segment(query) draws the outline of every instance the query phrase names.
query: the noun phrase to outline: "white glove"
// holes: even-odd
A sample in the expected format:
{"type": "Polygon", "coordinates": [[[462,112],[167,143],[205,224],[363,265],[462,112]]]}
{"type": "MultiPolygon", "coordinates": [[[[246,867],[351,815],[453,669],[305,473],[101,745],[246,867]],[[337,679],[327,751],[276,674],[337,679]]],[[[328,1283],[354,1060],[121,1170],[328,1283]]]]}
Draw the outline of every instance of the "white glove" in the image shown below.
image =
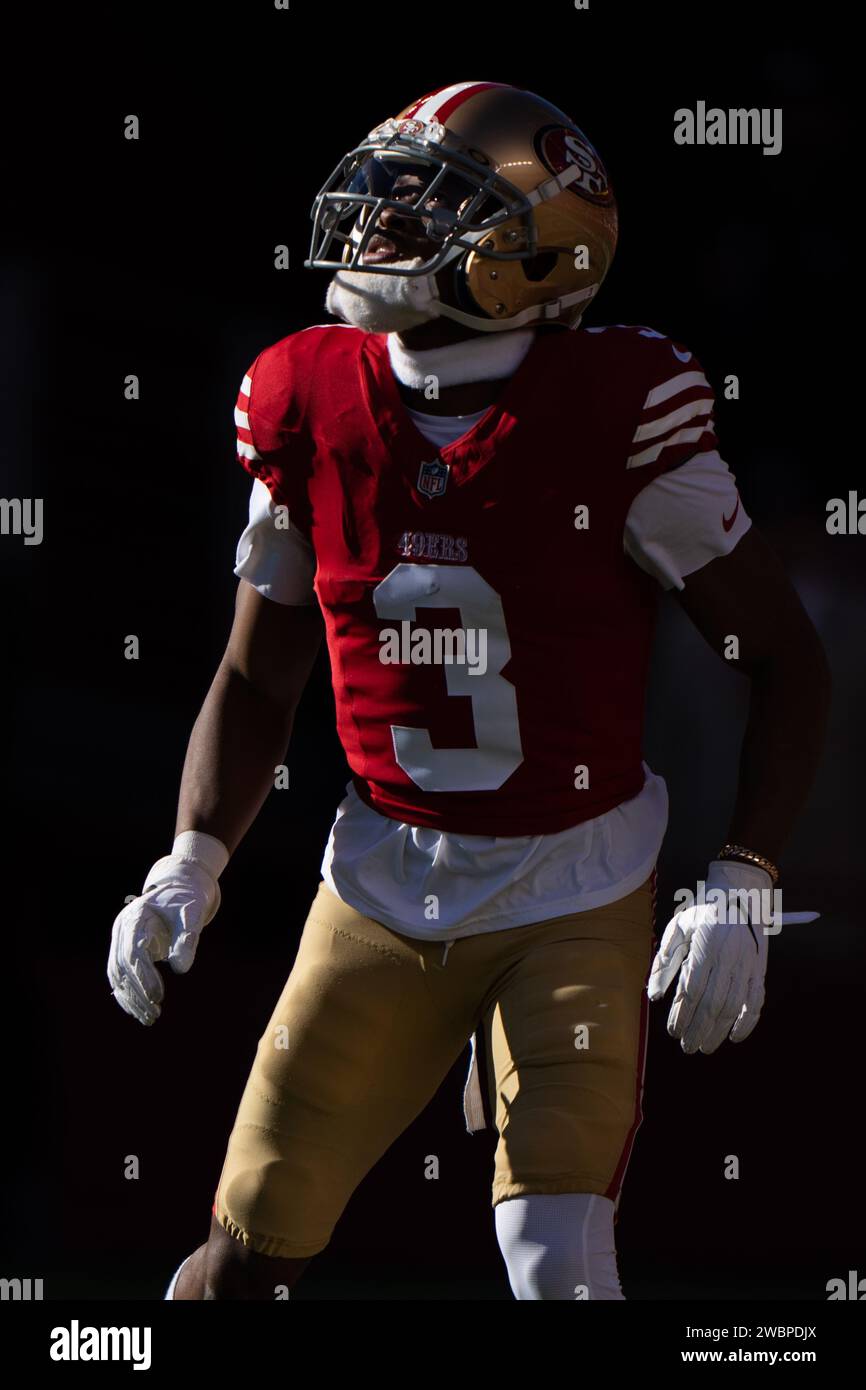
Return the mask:
{"type": "Polygon", "coordinates": [[[217,879],[230,858],[227,849],[218,839],[202,832],[184,831],[175,840],[171,854],[157,861],[146,876],[142,894],[123,908],[114,921],[107,973],[116,1002],[128,1013],[148,1027],[158,1019],[165,985],[153,962],[166,960],[176,973],[186,973],[192,966],[200,933],[217,912],[221,897],[217,879]]]}
{"type": "MultiPolygon", "coordinates": [[[[774,935],[785,922],[816,920],[817,913],[784,914],[772,924],[752,912],[753,926],[745,905],[736,909],[730,895],[727,905],[713,902],[679,911],[668,923],[653,963],[646,993],[653,1002],[660,1000],[679,971],[679,980],[666,1028],[672,1037],[680,1039],[683,1052],[712,1054],[728,1036],[733,1043],[743,1041],[754,1030],[763,1004],[769,933],[774,935]]],[[[736,861],[712,861],[706,875],[706,894],[712,889],[772,890],[771,875],[758,867],[736,861]]]]}

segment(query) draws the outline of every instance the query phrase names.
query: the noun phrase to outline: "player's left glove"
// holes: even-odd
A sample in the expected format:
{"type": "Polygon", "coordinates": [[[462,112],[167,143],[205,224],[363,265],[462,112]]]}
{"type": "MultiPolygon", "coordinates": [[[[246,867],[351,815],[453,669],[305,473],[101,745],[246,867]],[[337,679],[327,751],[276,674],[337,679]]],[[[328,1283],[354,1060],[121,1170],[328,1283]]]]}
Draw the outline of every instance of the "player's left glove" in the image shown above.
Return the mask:
{"type": "MultiPolygon", "coordinates": [[[[652,966],[647,992],[651,1002],[661,999],[679,972],[679,979],[667,1026],[670,1035],[680,1040],[683,1052],[712,1054],[728,1036],[733,1043],[745,1040],[756,1026],[764,1000],[768,944],[768,914],[749,910],[748,900],[737,900],[735,890],[772,890],[772,880],[765,870],[733,860],[711,862],[705,881],[706,895],[714,888],[726,892],[725,903],[713,902],[679,911],[667,925],[652,966]]],[[[783,915],[780,922],[814,920],[817,913],[783,915]]]]}

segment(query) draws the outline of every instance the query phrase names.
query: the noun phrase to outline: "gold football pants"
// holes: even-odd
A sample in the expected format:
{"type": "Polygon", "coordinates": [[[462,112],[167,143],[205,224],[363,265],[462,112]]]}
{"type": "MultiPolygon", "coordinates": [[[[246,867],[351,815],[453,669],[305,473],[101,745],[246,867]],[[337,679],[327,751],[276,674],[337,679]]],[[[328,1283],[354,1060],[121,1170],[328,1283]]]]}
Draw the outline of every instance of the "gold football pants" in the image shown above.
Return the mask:
{"type": "Polygon", "coordinates": [[[498,1135],[492,1189],[493,1203],[534,1193],[597,1193],[616,1200],[640,1119],[646,1031],[646,984],[653,946],[654,874],[640,888],[613,904],[528,925],[456,939],[448,946],[403,935],[353,909],[321,883],[302,934],[295,963],[260,1042],[231,1134],[213,1209],[226,1232],[260,1253],[301,1259],[323,1250],[355,1187],[429,1101],[474,1034],[478,1033],[482,1090],[498,1135]]]}

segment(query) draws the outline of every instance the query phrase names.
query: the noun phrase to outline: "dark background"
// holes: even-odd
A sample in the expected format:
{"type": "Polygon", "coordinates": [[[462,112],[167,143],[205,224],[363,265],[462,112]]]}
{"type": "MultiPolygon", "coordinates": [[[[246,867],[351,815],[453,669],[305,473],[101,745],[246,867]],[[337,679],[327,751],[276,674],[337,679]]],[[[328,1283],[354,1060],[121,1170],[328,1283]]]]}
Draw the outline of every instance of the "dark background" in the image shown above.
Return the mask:
{"type": "MultiPolygon", "coordinates": [[[[223,903],[187,979],[170,978],[161,1021],[145,1031],[113,1003],[104,972],[113,915],[172,841],[177,786],[188,733],[223,648],[232,616],[234,544],[244,524],[250,482],[234,461],[233,407],[240,379],[262,346],[322,320],[326,275],[305,270],[311,200],[336,161],[370,127],[427,90],[467,78],[504,80],[537,91],[570,113],[603,154],[619,199],[622,236],[612,272],[586,323],[644,323],[692,347],[716,386],[736,372],[742,399],[718,404],[717,429],[748,510],[781,554],[827,645],[836,680],[832,727],[820,778],[783,861],[787,908],[822,910],[820,923],[786,929],[770,946],[768,1003],[747,1045],[687,1059],[665,1033],[666,1004],[652,1010],[644,1121],[631,1162],[619,1219],[620,1266],[627,1298],[823,1298],[826,1281],[864,1265],[862,1175],[862,856],[864,539],[825,534],[826,501],[862,484],[854,295],[860,277],[846,215],[860,162],[849,130],[858,93],[845,67],[846,36],[832,8],[744,7],[538,3],[522,9],[320,7],[296,1],[287,15],[264,3],[169,11],[98,7],[76,33],[50,101],[38,86],[6,113],[8,215],[3,228],[4,495],[45,498],[45,540],[39,548],[2,538],[7,682],[15,706],[5,747],[8,823],[7,975],[3,1273],[46,1277],[46,1297],[157,1298],[180,1259],[205,1238],[226,1140],[258,1038],[292,961],[335,807],[346,783],[324,655],[304,700],[290,753],[291,791],[274,793],[223,877],[223,903]],[[783,107],[783,151],[674,145],[673,111],[701,99],[709,105],[783,107]],[[290,245],[291,271],[273,270],[273,246],[290,245]],[[141,376],[141,401],[123,399],[127,372],[141,376]],[[122,138],[126,114],[140,115],[141,140],[122,138]],[[740,1181],[722,1178],[725,1155],[740,1155],[740,1181]],[[125,1155],[140,1156],[141,1180],[123,1180],[125,1155]],[[141,660],[123,660],[128,633],[141,637],[141,660]]],[[[465,1063],[358,1190],[334,1237],[293,1298],[509,1298],[488,1202],[493,1138],[466,1135],[459,1107],[465,1063]],[[440,1181],[423,1180],[425,1155],[440,1156],[440,1181]]],[[[673,814],[660,866],[660,928],[675,888],[699,878],[727,830],[747,690],[664,600],[648,707],[647,761],[668,780],[673,814]]]]}

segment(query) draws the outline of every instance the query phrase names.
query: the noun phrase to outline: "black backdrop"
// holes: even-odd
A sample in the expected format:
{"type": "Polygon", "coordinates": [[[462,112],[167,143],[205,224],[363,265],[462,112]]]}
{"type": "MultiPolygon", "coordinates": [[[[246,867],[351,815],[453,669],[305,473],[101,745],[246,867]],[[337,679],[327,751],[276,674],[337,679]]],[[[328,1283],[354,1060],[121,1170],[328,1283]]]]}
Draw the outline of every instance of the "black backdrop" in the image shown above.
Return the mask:
{"type": "MultiPolygon", "coordinates": [[[[860,1142],[863,859],[858,827],[863,769],[863,538],[825,534],[826,501],[859,486],[856,263],[845,214],[858,167],[848,129],[857,103],[838,19],[817,45],[815,9],[592,4],[589,14],[549,0],[521,9],[319,7],[295,0],[288,14],[237,0],[216,11],[97,10],[78,28],[51,101],[38,85],[7,119],[9,213],[3,231],[4,494],[45,498],[43,545],[2,538],[8,678],[16,709],[6,743],[8,832],[25,831],[10,864],[8,1009],[4,1011],[8,1180],[3,1185],[4,1267],[47,1278],[46,1297],[156,1297],[180,1258],[205,1237],[224,1146],[257,1039],[291,963],[334,809],[346,782],[324,655],[303,703],[290,755],[291,791],[274,793],[223,878],[223,905],[186,980],[170,977],[163,1019],[146,1031],[116,1008],[104,976],[111,920],[171,841],[176,791],[187,737],[232,620],[234,543],[244,523],[249,481],[234,461],[232,411],[239,380],[261,347],[324,316],[325,276],[304,269],[312,197],[339,156],[374,124],[428,89],[467,77],[508,81],[536,90],[571,113],[606,158],[620,203],[622,233],[614,269],[587,321],[648,324],[692,346],[715,384],[735,372],[742,399],[718,405],[717,428],[748,510],[782,555],[828,646],[836,683],[832,729],[819,782],[784,859],[787,906],[822,910],[819,924],[786,929],[771,945],[766,1014],[747,1045],[687,1059],[665,1033],[666,1005],[653,1009],[645,1107],[618,1223],[622,1277],[629,1298],[823,1298],[826,1280],[863,1264],[860,1142]],[[695,103],[783,108],[783,151],[675,146],[672,112],[695,103]],[[291,270],[273,270],[273,246],[290,245],[291,270]],[[726,1154],[741,1156],[741,1180],[723,1180],[726,1154]],[[127,373],[140,375],[141,401],[123,400],[127,373]],[[122,138],[127,113],[141,117],[140,141],[122,138]],[[123,639],[140,636],[141,660],[123,660],[123,639]],[[122,1175],[128,1154],[142,1163],[137,1182],[122,1175]]],[[[492,1140],[464,1133],[460,1109],[464,1064],[359,1189],[333,1239],[292,1297],[508,1297],[488,1203],[492,1140]],[[425,1155],[439,1155],[441,1179],[424,1181],[425,1155]]],[[[673,816],[660,867],[661,925],[675,888],[699,877],[727,827],[746,692],[665,600],[648,704],[647,759],[668,780],[673,816]]]]}

